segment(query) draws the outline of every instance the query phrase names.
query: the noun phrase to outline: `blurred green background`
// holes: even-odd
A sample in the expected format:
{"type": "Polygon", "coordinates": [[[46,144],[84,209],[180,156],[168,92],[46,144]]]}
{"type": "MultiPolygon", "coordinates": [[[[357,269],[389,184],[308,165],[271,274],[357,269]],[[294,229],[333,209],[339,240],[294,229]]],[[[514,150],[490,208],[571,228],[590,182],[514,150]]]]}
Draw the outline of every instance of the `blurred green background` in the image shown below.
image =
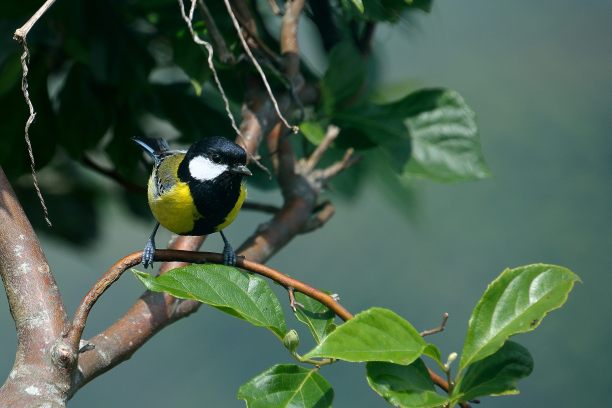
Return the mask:
{"type": "MultiPolygon", "coordinates": [[[[374,305],[391,308],[421,329],[436,326],[445,310],[451,315],[446,331],[435,338],[445,354],[460,350],[470,312],[487,284],[504,268],[542,261],[567,266],[583,277],[563,309],[550,315],[535,332],[514,339],[528,347],[536,361],[534,373],[520,384],[521,396],[483,399],[481,407],[525,406],[586,407],[612,405],[609,345],[612,331],[606,317],[612,309],[611,276],[612,141],[610,137],[612,96],[612,2],[606,0],[510,2],[436,0],[432,13],[407,20],[392,29],[378,28],[374,47],[385,84],[398,90],[406,85],[443,86],[458,90],[477,113],[485,155],[494,176],[484,181],[452,184],[415,183],[413,199],[403,207],[387,200],[388,188],[373,178],[352,203],[328,194],[337,205],[337,214],[323,230],[299,237],[270,262],[272,266],[319,287],[339,293],[343,304],[354,313],[374,305]]],[[[243,407],[234,394],[241,384],[273,364],[291,359],[269,333],[205,307],[196,314],[161,332],[125,363],[82,389],[70,403],[77,407],[137,406],[156,407],[243,407]]],[[[153,224],[129,218],[121,207],[107,202],[99,241],[89,249],[76,249],[41,234],[41,239],[69,310],[73,310],[86,290],[107,267],[124,254],[141,248],[153,224]]],[[[322,373],[335,387],[337,407],[381,407],[386,405],[367,387],[363,367],[340,363],[324,369],[322,373]]],[[[96,305],[85,334],[93,335],[119,317],[143,289],[128,273],[96,305]]],[[[9,374],[16,338],[4,295],[0,299],[0,377],[9,374]]],[[[240,243],[266,217],[245,211],[227,232],[232,242],[240,243]]],[[[250,198],[280,204],[280,196],[251,189],[250,198]]],[[[206,249],[221,250],[220,238],[214,236],[206,242],[206,249]]],[[[166,242],[169,234],[160,234],[158,243],[166,242]]],[[[298,323],[287,313],[290,327],[298,323]]]]}

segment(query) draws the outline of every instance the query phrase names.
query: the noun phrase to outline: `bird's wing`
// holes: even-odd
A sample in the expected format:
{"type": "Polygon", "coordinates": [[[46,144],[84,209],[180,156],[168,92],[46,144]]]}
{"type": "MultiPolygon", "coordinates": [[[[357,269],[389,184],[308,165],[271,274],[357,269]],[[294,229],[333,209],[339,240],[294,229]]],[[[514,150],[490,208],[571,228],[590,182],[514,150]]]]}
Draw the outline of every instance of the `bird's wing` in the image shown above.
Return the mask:
{"type": "Polygon", "coordinates": [[[178,175],[178,168],[185,155],[185,151],[172,151],[172,154],[169,154],[162,157],[159,163],[155,167],[156,193],[155,195],[158,196],[169,190],[173,187],[180,181],[178,175]]]}

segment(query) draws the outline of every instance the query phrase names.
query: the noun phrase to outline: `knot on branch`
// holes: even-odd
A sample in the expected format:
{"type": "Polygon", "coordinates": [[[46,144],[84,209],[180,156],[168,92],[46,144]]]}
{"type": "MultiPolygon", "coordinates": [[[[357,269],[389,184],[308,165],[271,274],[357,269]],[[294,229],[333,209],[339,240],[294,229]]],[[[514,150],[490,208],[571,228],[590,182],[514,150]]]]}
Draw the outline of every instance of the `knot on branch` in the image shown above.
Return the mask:
{"type": "Polygon", "coordinates": [[[51,352],[51,357],[54,364],[59,368],[65,370],[71,370],[74,366],[76,362],[77,358],[77,351],[73,349],[70,345],[62,340],[60,340],[52,347],[51,352]]]}

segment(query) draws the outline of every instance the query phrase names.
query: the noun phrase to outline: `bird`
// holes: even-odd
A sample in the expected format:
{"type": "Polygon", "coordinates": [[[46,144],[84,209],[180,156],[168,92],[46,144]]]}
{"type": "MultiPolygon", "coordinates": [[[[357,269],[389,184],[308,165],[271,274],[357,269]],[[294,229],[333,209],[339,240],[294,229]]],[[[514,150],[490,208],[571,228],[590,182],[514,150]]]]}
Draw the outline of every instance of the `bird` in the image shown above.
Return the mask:
{"type": "Polygon", "coordinates": [[[148,183],[147,193],[149,207],[157,222],[143,250],[142,263],[145,268],[153,264],[155,248],[155,236],[160,225],[177,235],[208,235],[219,231],[224,243],[223,256],[223,264],[232,266],[236,265],[236,254],[222,230],[233,222],[246,199],[247,191],[243,181],[244,176],[252,176],[251,171],[247,167],[247,153],[242,147],[223,137],[214,136],[204,138],[194,143],[186,150],[171,150],[167,140],[138,137],[132,138],[154,161],[153,167],[148,183]]]}

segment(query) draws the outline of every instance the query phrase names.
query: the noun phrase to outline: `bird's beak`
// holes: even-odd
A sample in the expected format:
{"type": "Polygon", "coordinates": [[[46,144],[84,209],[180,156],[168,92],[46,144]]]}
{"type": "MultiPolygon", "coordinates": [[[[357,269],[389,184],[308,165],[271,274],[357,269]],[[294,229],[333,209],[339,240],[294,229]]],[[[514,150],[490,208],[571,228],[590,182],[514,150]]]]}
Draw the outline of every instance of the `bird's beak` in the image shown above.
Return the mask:
{"type": "Polygon", "coordinates": [[[248,176],[252,176],[252,172],[245,166],[247,165],[237,165],[229,169],[231,172],[248,176]]]}

